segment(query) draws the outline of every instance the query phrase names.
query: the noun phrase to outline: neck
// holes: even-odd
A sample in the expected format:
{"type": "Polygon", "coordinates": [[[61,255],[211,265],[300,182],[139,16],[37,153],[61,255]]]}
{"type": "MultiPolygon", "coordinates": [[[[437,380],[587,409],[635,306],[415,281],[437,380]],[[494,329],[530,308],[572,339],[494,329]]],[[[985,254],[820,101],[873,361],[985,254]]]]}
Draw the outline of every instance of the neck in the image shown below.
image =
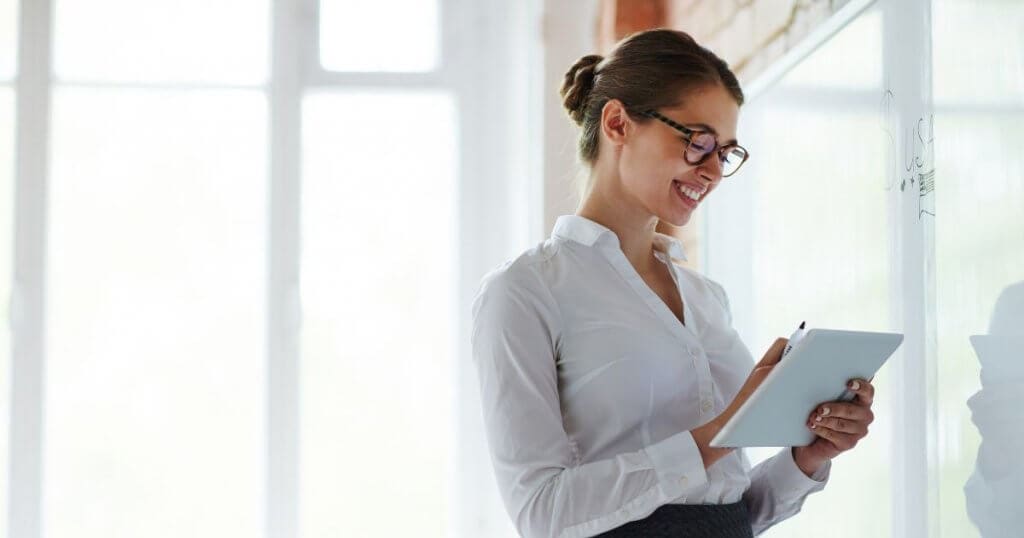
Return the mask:
{"type": "Polygon", "coordinates": [[[642,275],[650,272],[657,261],[653,256],[653,239],[658,218],[642,210],[637,210],[623,201],[628,199],[626,193],[607,193],[597,189],[597,185],[615,184],[612,182],[595,183],[595,188],[587,195],[576,214],[598,223],[612,230],[618,237],[621,249],[634,268],[642,275]]]}

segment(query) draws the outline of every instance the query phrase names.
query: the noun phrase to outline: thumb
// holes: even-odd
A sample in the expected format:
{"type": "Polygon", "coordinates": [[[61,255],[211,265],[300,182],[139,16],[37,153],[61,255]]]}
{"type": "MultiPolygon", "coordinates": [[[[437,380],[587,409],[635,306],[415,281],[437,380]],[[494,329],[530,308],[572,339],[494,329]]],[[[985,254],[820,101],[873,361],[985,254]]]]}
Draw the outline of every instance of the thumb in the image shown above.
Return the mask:
{"type": "Polygon", "coordinates": [[[755,369],[766,366],[771,366],[777,364],[780,360],[783,352],[789,340],[781,337],[776,339],[759,362],[755,365],[755,369]]]}

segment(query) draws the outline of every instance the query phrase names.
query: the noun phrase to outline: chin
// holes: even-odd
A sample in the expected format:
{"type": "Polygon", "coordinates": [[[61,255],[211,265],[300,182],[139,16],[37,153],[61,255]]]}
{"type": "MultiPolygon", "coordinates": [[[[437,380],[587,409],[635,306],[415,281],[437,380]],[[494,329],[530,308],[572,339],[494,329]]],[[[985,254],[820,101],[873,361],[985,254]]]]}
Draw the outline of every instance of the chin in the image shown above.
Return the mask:
{"type": "Polygon", "coordinates": [[[682,227],[686,225],[690,220],[692,213],[687,211],[685,214],[681,215],[676,214],[672,215],[668,218],[659,215],[659,220],[672,225],[676,227],[682,227]]]}
{"type": "Polygon", "coordinates": [[[670,221],[671,224],[677,227],[683,227],[688,223],[690,219],[689,215],[685,216],[687,217],[681,219],[677,221],[670,221]]]}

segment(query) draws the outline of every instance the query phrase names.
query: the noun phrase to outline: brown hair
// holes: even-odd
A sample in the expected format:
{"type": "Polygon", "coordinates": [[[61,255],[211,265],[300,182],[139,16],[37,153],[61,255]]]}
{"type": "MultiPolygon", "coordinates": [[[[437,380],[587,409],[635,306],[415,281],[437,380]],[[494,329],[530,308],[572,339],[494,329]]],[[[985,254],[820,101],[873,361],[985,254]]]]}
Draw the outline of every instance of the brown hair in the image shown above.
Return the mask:
{"type": "Polygon", "coordinates": [[[635,33],[620,41],[606,59],[599,55],[587,55],[576,61],[566,74],[560,92],[568,115],[582,129],[578,141],[578,157],[585,165],[592,166],[598,156],[599,125],[602,109],[609,99],[617,99],[626,104],[630,117],[639,122],[648,121],[647,117],[636,115],[643,110],[679,106],[679,96],[710,85],[719,84],[731,94],[739,105],[743,105],[744,97],[737,78],[722,59],[699,44],[686,32],[668,29],[656,29],[635,33]]]}

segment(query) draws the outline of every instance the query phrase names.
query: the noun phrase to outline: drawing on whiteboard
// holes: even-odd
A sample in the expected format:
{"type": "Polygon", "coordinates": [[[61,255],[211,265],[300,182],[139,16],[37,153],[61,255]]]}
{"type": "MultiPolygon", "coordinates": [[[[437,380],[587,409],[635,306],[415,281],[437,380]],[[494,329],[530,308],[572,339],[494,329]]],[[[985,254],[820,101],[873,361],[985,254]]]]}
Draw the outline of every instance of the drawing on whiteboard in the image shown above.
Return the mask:
{"type": "Polygon", "coordinates": [[[899,153],[896,152],[897,140],[890,127],[899,124],[899,119],[895,104],[895,94],[890,88],[883,93],[881,104],[882,129],[888,139],[889,153],[894,160],[899,159],[903,162],[894,162],[892,169],[900,172],[890,176],[891,180],[887,183],[886,190],[892,190],[898,181],[900,192],[916,192],[918,201],[918,219],[926,215],[935,216],[934,201],[935,176],[934,161],[934,115],[930,113],[927,118],[919,117],[913,126],[907,128],[900,140],[902,144],[899,153]]]}

